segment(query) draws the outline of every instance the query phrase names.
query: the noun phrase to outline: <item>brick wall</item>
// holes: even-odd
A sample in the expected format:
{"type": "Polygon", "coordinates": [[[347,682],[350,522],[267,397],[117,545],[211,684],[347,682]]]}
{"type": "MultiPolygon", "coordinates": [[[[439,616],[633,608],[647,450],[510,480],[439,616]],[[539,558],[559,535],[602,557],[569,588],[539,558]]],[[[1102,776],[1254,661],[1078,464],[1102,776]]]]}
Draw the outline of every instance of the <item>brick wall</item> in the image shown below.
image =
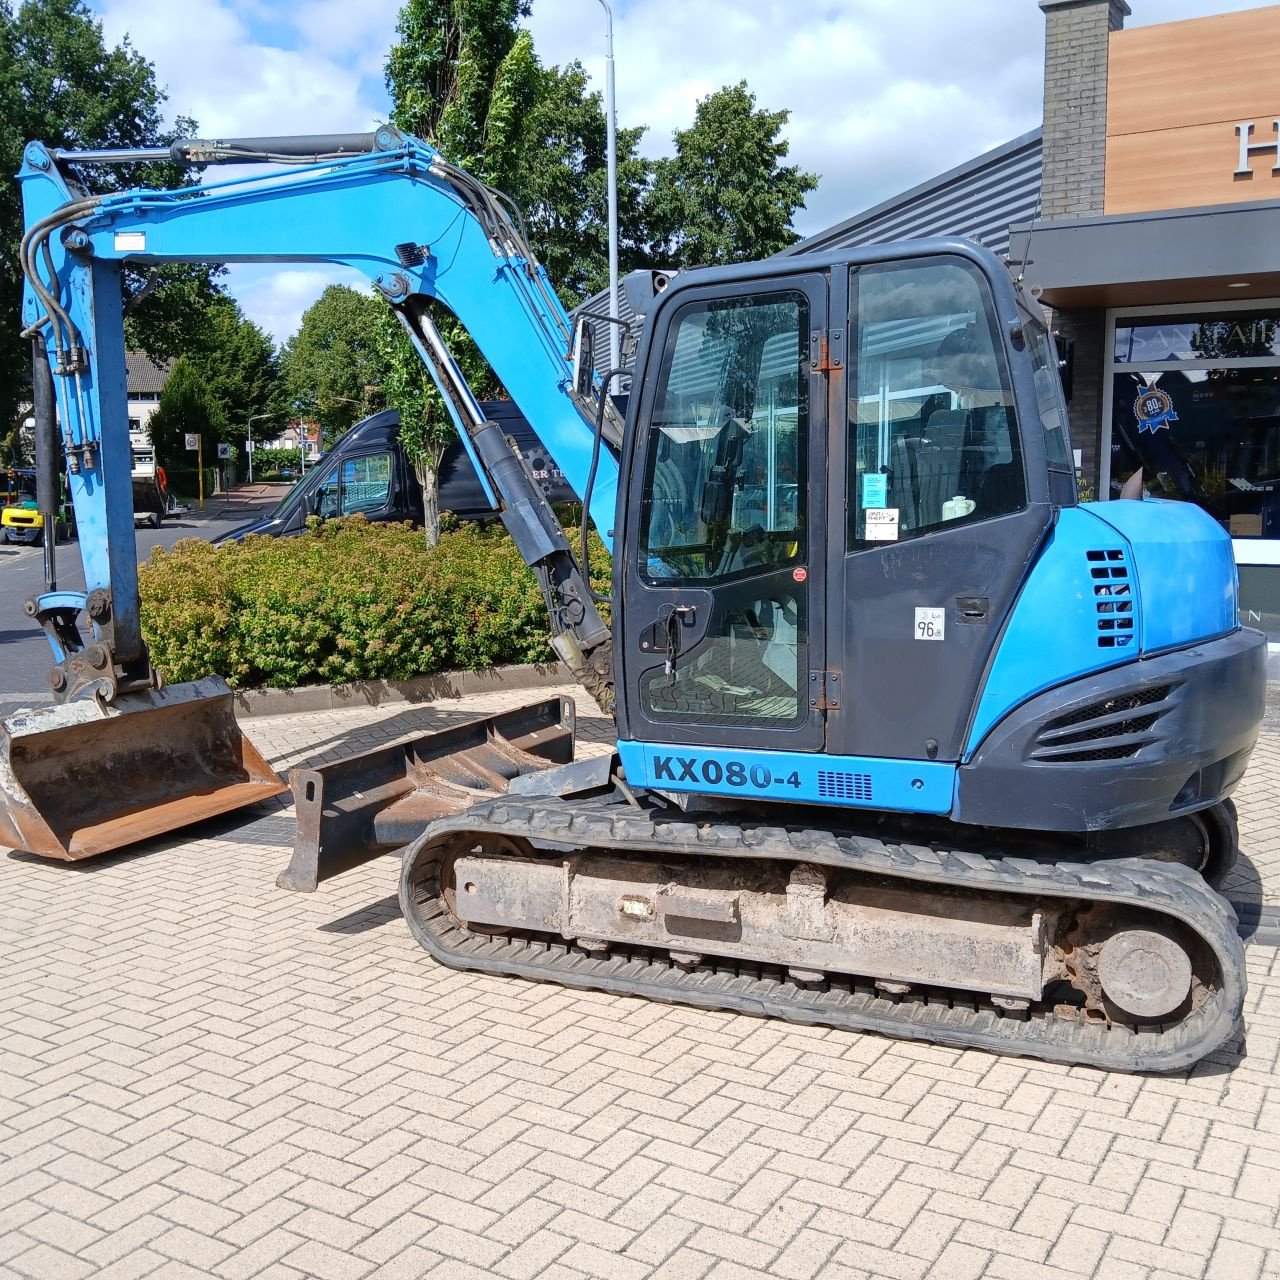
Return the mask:
{"type": "Polygon", "coordinates": [[[1100,308],[1053,312],[1051,322],[1055,330],[1073,343],[1071,398],[1069,402],[1069,419],[1072,447],[1081,451],[1081,473],[1097,497],[1103,496],[1099,490],[1102,399],[1105,370],[1104,357],[1105,311],[1100,308]]]}
{"type": "MultiPolygon", "coordinates": [[[[1125,0],[1038,0],[1046,20],[1044,89],[1043,164],[1040,218],[1046,221],[1103,214],[1109,32],[1120,29],[1130,9],[1125,0]]],[[[1074,342],[1072,395],[1069,408],[1073,447],[1082,450],[1082,475],[1098,494],[1104,357],[1105,313],[1100,309],[1054,313],[1053,325],[1074,342]]]]}
{"type": "Polygon", "coordinates": [[[1038,0],[1046,18],[1043,172],[1041,218],[1050,219],[1103,213],[1108,59],[1108,33],[1121,28],[1130,10],[1125,0],[1038,0]]]}

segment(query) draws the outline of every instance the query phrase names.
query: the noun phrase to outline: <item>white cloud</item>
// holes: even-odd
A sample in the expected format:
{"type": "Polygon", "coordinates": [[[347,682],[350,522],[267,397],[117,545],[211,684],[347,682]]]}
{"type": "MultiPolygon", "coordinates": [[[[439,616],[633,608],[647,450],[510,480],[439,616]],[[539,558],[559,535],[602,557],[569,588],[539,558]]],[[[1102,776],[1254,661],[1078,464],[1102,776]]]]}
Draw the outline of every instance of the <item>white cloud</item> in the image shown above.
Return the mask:
{"type": "MultiPolygon", "coordinates": [[[[744,78],[763,107],[790,110],[790,161],[821,176],[821,184],[796,222],[800,231],[815,232],[1027,131],[1041,123],[1044,15],[1034,0],[840,0],[800,7],[771,0],[638,0],[624,5],[614,2],[615,58],[620,124],[651,126],[643,147],[651,155],[669,151],[671,130],[689,125],[698,97],[744,78]]],[[[604,14],[596,0],[535,0],[530,26],[544,62],[583,61],[597,87],[604,84],[604,14]]],[[[1261,0],[1132,0],[1131,26],[1258,6],[1261,0]]]]}
{"type": "MultiPolygon", "coordinates": [[[[155,64],[158,82],[168,91],[168,115],[193,115],[205,136],[253,136],[330,131],[357,131],[371,128],[383,106],[361,96],[359,76],[343,58],[307,43],[292,49],[256,41],[249,23],[230,5],[214,0],[184,0],[178,21],[173,8],[155,4],[153,0],[101,0],[100,8],[106,40],[114,42],[128,33],[135,47],[155,64]]],[[[271,5],[278,15],[287,12],[283,5],[271,5]]]]}
{"type": "Polygon", "coordinates": [[[366,293],[371,291],[368,279],[355,270],[337,267],[291,268],[233,265],[228,268],[228,285],[246,314],[282,344],[297,331],[302,315],[330,284],[341,284],[366,293]]]}
{"type": "MultiPolygon", "coordinates": [[[[620,124],[650,126],[643,145],[649,155],[668,153],[672,130],[689,126],[699,97],[745,79],[763,107],[789,110],[790,161],[821,176],[821,184],[797,219],[797,229],[812,234],[1040,124],[1044,17],[1034,0],[830,0],[808,7],[768,0],[613,0],[620,124]]],[[[112,43],[128,33],[168,91],[170,114],[193,114],[205,134],[224,136],[367,130],[387,113],[382,67],[394,37],[400,0],[187,0],[163,6],[154,0],[93,0],[112,43]]],[[[530,25],[540,57],[548,64],[581,60],[598,89],[604,86],[604,14],[597,0],[535,0],[530,25]]],[[[340,271],[278,272],[274,290],[264,287],[257,269],[238,269],[231,287],[253,317],[283,339],[291,333],[302,310],[340,271]]],[[[1263,0],[1132,0],[1131,27],[1260,6],[1263,0]]]]}
{"type": "MultiPolygon", "coordinates": [[[[672,131],[690,124],[698,98],[715,89],[745,79],[762,107],[789,110],[790,161],[821,176],[821,185],[798,220],[801,230],[818,230],[1036,125],[1039,117],[1042,14],[1031,0],[971,0],[963,5],[917,3],[908,8],[892,0],[845,0],[800,10],[766,0],[688,4],[686,0],[647,0],[627,7],[614,21],[620,121],[650,125],[645,150],[657,155],[669,151],[672,131]]],[[[588,2],[535,6],[531,25],[543,60],[556,63],[592,51],[583,61],[599,83],[603,35],[595,35],[588,2]]]]}

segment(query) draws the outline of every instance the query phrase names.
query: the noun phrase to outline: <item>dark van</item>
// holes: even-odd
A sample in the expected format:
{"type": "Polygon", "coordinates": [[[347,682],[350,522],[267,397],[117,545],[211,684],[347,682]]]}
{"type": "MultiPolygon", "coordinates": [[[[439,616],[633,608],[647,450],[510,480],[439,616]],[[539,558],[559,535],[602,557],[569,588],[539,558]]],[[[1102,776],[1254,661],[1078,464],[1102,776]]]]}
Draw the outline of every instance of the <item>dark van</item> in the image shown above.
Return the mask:
{"type": "MultiPolygon", "coordinates": [[[[271,514],[219,536],[214,543],[239,541],[249,534],[292,536],[304,531],[309,516],[329,517],[359,513],[371,521],[423,521],[422,491],[414,471],[399,442],[399,412],[387,409],[358,423],[289,490],[271,514]]],[[[507,435],[513,438],[553,503],[578,501],[576,497],[513,401],[493,401],[482,405],[488,419],[499,424],[507,435]]],[[[447,447],[440,468],[439,507],[464,519],[479,519],[494,516],[472,463],[457,439],[447,447]]]]}

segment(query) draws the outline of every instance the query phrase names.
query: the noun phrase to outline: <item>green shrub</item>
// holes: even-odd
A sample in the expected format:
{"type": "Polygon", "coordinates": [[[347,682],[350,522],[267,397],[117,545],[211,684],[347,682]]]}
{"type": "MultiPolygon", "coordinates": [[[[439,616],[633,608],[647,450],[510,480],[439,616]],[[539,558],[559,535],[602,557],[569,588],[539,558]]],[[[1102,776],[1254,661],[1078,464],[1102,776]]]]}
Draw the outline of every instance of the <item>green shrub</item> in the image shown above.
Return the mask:
{"type": "Polygon", "coordinates": [[[302,459],[301,450],[297,448],[271,449],[260,447],[253,452],[253,464],[255,480],[267,480],[280,478],[283,473],[288,472],[288,478],[300,476],[302,469],[302,459]]]}
{"type": "MultiPolygon", "coordinates": [[[[143,629],[154,661],[171,683],[218,673],[234,686],[280,687],[379,678],[398,680],[450,669],[476,669],[504,663],[551,661],[547,620],[541,592],[500,524],[468,524],[445,534],[433,550],[410,525],[372,524],[359,517],[311,523],[306,533],[294,538],[255,537],[219,548],[198,540],[183,540],[168,551],[157,547],[140,572],[143,629]]],[[[598,593],[609,591],[609,559],[593,534],[592,579],[598,593]]]]}

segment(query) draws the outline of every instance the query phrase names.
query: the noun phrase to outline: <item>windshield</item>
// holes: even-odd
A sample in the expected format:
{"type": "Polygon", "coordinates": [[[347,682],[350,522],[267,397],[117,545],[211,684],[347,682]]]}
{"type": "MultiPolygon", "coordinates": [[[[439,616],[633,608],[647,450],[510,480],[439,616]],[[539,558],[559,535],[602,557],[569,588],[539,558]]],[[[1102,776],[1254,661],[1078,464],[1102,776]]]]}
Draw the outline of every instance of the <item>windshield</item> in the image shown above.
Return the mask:
{"type": "Polygon", "coordinates": [[[4,495],[9,501],[20,501],[27,498],[34,499],[36,495],[36,483],[34,473],[10,472],[4,477],[2,486],[4,495]]]}
{"type": "Polygon", "coordinates": [[[300,491],[311,479],[314,472],[310,470],[290,487],[277,505],[272,509],[267,518],[274,519],[281,517],[292,504],[300,491]]]}

